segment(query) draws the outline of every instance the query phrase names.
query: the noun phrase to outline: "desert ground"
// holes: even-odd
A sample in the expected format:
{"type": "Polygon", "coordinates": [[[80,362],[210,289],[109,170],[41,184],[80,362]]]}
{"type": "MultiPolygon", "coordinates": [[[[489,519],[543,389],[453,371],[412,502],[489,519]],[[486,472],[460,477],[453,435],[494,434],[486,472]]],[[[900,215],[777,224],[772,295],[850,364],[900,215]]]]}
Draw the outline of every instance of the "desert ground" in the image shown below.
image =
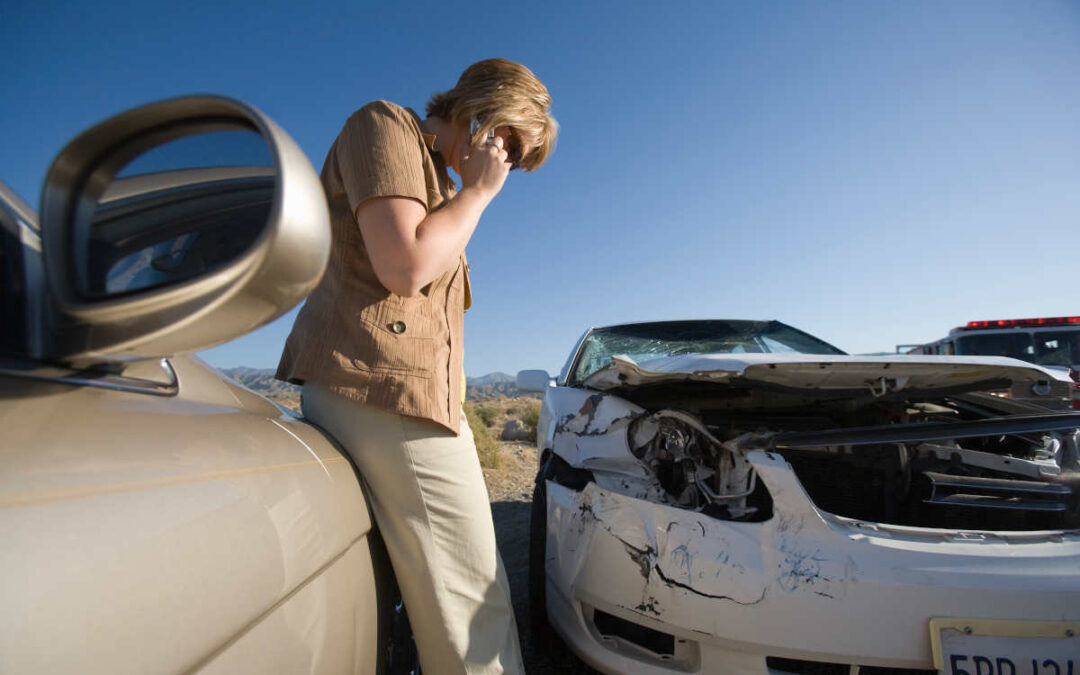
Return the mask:
{"type": "Polygon", "coordinates": [[[498,397],[467,401],[465,408],[476,440],[490,499],[498,546],[508,575],[526,670],[530,675],[579,674],[596,673],[561,646],[539,648],[533,643],[528,608],[528,562],[530,509],[534,480],[539,466],[535,440],[501,441],[502,431],[508,422],[515,419],[534,437],[540,401],[533,398],[498,397]]]}
{"type": "Polygon", "coordinates": [[[522,655],[528,675],[576,674],[580,675],[597,673],[563,648],[539,650],[532,642],[527,597],[529,530],[529,517],[533,484],[538,465],[536,447],[531,442],[499,442],[498,467],[484,469],[492,510],[499,549],[509,578],[515,613],[521,639],[522,655]]]}

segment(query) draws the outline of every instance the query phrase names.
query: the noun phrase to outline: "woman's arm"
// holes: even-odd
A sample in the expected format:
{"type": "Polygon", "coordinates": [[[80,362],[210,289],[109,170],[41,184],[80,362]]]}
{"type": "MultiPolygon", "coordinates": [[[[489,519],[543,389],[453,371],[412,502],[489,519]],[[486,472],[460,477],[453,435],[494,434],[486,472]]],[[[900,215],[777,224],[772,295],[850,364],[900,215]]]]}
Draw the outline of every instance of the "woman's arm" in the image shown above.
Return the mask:
{"type": "Polygon", "coordinates": [[[502,188],[509,170],[501,137],[493,143],[472,148],[469,156],[462,160],[462,189],[440,209],[429,214],[421,202],[405,197],[380,197],[367,200],[356,206],[356,217],[375,273],[381,284],[393,293],[402,296],[415,296],[425,286],[454,265],[471,237],[485,208],[502,188]]]}

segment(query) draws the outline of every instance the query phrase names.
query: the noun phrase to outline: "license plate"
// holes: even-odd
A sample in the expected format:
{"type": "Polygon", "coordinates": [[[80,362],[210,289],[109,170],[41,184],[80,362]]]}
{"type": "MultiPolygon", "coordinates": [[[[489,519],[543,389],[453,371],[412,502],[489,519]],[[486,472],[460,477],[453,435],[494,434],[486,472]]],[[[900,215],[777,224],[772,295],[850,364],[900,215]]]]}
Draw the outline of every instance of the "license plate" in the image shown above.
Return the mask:
{"type": "Polygon", "coordinates": [[[1080,622],[1054,622],[943,618],[933,618],[930,623],[931,638],[935,666],[939,672],[948,675],[1080,675],[1080,622]]]}

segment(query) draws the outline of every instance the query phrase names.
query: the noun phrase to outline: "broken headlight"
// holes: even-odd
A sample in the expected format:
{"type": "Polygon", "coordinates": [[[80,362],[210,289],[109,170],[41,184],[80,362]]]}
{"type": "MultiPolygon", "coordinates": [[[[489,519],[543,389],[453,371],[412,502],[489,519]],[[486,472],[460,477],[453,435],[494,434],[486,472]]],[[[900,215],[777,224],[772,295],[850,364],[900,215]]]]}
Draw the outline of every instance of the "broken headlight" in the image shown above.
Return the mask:
{"type": "Polygon", "coordinates": [[[668,496],[680,507],[698,510],[708,509],[718,515],[733,519],[745,519],[757,510],[745,502],[756,487],[756,473],[734,442],[725,443],[719,439],[694,415],[675,410],[664,410],[638,418],[629,428],[630,450],[650,471],[668,496]]]}

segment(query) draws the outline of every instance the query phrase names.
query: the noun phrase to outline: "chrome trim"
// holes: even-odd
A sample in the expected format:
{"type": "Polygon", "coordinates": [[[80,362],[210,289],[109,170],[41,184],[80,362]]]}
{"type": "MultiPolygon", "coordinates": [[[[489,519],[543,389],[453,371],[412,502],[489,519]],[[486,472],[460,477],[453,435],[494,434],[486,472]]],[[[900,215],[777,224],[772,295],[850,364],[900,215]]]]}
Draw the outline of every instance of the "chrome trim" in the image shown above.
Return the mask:
{"type": "Polygon", "coordinates": [[[166,359],[160,359],[159,364],[168,377],[168,382],[163,382],[89,370],[81,370],[58,367],[46,367],[35,365],[30,369],[25,370],[9,367],[10,360],[0,361],[0,376],[5,376],[36,381],[77,386],[86,386],[133,393],[167,397],[176,396],[179,392],[178,377],[170,362],[166,359]],[[67,371],[67,374],[60,374],[55,371],[67,371]]]}
{"type": "Polygon", "coordinates": [[[33,208],[24,200],[9,186],[0,179],[0,201],[4,202],[11,212],[24,222],[24,223],[37,237],[38,244],[40,244],[40,227],[38,222],[37,215],[33,208]]]}

